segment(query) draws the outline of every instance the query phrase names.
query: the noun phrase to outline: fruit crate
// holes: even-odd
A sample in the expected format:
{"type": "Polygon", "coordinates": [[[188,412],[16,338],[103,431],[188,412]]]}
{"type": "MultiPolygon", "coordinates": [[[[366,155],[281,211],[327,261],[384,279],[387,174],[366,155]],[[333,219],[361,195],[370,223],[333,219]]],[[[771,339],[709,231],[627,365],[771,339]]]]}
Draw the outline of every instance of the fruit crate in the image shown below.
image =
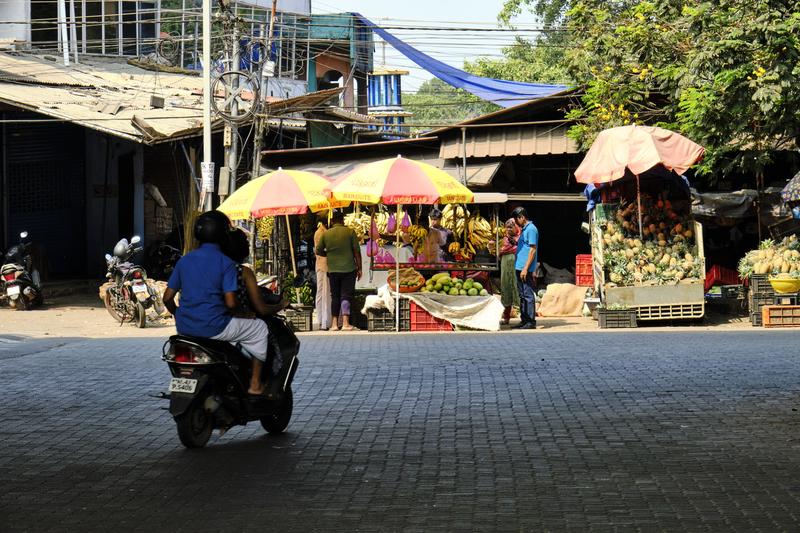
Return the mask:
{"type": "Polygon", "coordinates": [[[741,283],[737,272],[736,271],[717,265],[715,265],[710,268],[706,274],[706,277],[704,285],[704,289],[706,292],[713,286],[718,283],[725,285],[735,285],[741,283]]]}
{"type": "Polygon", "coordinates": [[[575,275],[576,279],[575,284],[582,287],[594,287],[594,282],[592,256],[591,254],[580,254],[576,256],[576,260],[575,275]]]}
{"type": "Polygon", "coordinates": [[[750,294],[755,295],[771,297],[775,295],[775,292],[768,280],[769,276],[764,274],[753,274],[750,278],[750,294]]]}
{"type": "Polygon", "coordinates": [[[300,307],[294,307],[286,309],[284,312],[285,317],[295,332],[305,332],[312,331],[312,323],[313,307],[309,306],[302,306],[300,307]]]}
{"type": "Polygon", "coordinates": [[[762,308],[762,321],[763,327],[800,327],[800,305],[779,306],[769,305],[762,308]]]}
{"type": "MultiPolygon", "coordinates": [[[[395,315],[386,309],[369,309],[367,312],[367,327],[368,331],[383,332],[389,332],[396,331],[396,322],[395,315]]],[[[400,298],[400,331],[411,331],[410,301],[404,298],[400,298]]]]}
{"type": "Polygon", "coordinates": [[[448,321],[434,317],[424,309],[413,302],[410,302],[410,327],[411,331],[452,331],[453,327],[448,321]]]}
{"type": "Polygon", "coordinates": [[[633,328],[637,327],[637,313],[636,309],[609,310],[611,309],[600,308],[598,310],[599,326],[601,329],[622,328],[633,328]]]}

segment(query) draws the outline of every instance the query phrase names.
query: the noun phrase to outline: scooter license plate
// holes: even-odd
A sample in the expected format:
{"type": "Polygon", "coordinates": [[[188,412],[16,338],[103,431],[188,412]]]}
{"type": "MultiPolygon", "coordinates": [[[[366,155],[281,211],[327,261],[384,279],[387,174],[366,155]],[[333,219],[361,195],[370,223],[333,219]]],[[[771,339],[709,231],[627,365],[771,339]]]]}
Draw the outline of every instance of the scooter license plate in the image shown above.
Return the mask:
{"type": "Polygon", "coordinates": [[[143,284],[135,284],[137,285],[133,285],[133,292],[138,294],[139,293],[147,293],[147,286],[143,284]]]}
{"type": "Polygon", "coordinates": [[[176,378],[172,378],[170,382],[169,391],[172,392],[186,393],[190,394],[194,393],[197,385],[198,379],[176,378]]]}
{"type": "Polygon", "coordinates": [[[15,296],[19,295],[21,291],[19,286],[15,285],[14,285],[7,288],[7,295],[10,296],[15,296]]]}

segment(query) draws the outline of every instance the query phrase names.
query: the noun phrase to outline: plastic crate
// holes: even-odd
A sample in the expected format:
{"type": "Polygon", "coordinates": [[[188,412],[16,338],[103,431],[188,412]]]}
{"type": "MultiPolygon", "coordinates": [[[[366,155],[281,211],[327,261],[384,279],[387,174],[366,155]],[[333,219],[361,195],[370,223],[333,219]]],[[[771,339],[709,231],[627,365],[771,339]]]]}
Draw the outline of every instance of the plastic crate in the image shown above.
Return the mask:
{"type": "Polygon", "coordinates": [[[771,305],[762,307],[762,321],[763,327],[800,327],[800,306],[796,305],[784,306],[777,306],[771,305]]]}
{"type": "Polygon", "coordinates": [[[637,313],[636,309],[611,310],[602,308],[598,310],[599,326],[601,329],[620,328],[633,328],[637,327],[637,313]]]}
{"type": "Polygon", "coordinates": [[[587,287],[593,287],[594,285],[593,267],[591,254],[580,254],[576,256],[576,261],[575,274],[576,280],[575,284],[578,286],[587,287]]]}
{"type": "Polygon", "coordinates": [[[286,309],[284,312],[285,317],[295,332],[305,332],[312,331],[312,321],[313,307],[309,306],[298,307],[286,309]]]}
{"type": "Polygon", "coordinates": [[[776,294],[773,299],[772,305],[781,306],[791,306],[800,305],[800,295],[797,293],[793,293],[791,294],[776,294]]]}
{"type": "Polygon", "coordinates": [[[751,295],[774,296],[775,292],[768,280],[769,276],[764,274],[753,274],[750,278],[750,291],[751,295]]]}
{"type": "Polygon", "coordinates": [[[436,318],[431,315],[424,309],[413,302],[410,302],[410,327],[411,331],[452,331],[452,325],[445,320],[436,318]]]}
{"type": "Polygon", "coordinates": [[[707,272],[704,286],[704,290],[707,292],[711,287],[717,284],[726,285],[736,285],[740,283],[740,279],[737,272],[733,270],[717,265],[714,265],[707,272]]]}
{"type": "MultiPolygon", "coordinates": [[[[367,327],[368,331],[385,332],[396,331],[396,322],[395,315],[388,310],[384,309],[369,309],[367,312],[367,327]]],[[[410,301],[404,298],[400,300],[400,331],[411,331],[410,305],[410,301]]]]}

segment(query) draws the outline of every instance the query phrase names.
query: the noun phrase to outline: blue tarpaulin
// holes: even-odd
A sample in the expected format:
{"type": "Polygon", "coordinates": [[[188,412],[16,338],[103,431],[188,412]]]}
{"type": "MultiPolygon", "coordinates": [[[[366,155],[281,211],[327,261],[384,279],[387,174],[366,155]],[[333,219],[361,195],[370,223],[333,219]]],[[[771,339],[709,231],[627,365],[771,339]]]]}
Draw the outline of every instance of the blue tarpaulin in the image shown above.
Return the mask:
{"type": "Polygon", "coordinates": [[[473,75],[435,59],[411,46],[357,13],[352,13],[355,17],[385,41],[420,67],[451,86],[464,90],[484,100],[492,102],[502,107],[511,107],[532,100],[548,96],[566,90],[568,86],[519,82],[482,77],[473,75]]]}

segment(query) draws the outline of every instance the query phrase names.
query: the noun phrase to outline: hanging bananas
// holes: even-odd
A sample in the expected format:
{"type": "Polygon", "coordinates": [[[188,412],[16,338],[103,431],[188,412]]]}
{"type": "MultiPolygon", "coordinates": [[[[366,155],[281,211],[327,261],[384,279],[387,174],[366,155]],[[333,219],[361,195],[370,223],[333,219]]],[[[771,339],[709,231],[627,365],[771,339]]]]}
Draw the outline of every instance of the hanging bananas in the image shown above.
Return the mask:
{"type": "Polygon", "coordinates": [[[262,241],[270,241],[271,239],[275,223],[274,217],[264,217],[256,220],[256,226],[257,234],[258,238],[262,241]]]}

